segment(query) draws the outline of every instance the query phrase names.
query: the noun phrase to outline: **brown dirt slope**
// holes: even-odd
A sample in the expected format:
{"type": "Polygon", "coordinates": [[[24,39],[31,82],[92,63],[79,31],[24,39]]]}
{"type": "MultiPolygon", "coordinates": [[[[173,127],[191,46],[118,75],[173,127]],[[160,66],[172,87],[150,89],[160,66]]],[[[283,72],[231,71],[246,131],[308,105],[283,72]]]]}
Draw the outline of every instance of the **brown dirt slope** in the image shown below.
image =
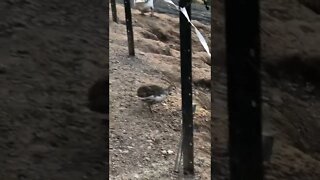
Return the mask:
{"type": "MultiPolygon", "coordinates": [[[[180,80],[180,75],[179,42],[178,35],[179,31],[177,18],[172,18],[164,14],[160,14],[156,13],[156,17],[142,16],[135,10],[132,11],[133,15],[134,35],[135,43],[136,57],[130,58],[128,56],[126,31],[123,6],[119,4],[117,7],[120,23],[110,23],[110,136],[110,179],[161,179],[177,179],[176,174],[173,173],[174,163],[180,132],[181,109],[180,80]],[[164,87],[169,85],[167,81],[169,81],[177,86],[177,92],[163,103],[155,106],[154,109],[156,112],[153,116],[146,107],[139,100],[136,95],[138,87],[145,84],[157,84],[164,87]]],[[[210,109],[210,95],[206,89],[196,88],[194,96],[198,105],[198,109],[195,116],[195,122],[199,129],[195,133],[195,152],[196,156],[195,161],[197,176],[202,179],[210,179],[210,134],[208,122],[210,118],[210,112],[205,109],[210,109]]],[[[207,57],[199,42],[193,37],[195,51],[193,65],[194,71],[194,79],[210,78],[210,66],[203,62],[207,57]]],[[[204,30],[206,35],[210,34],[210,27],[208,27],[196,22],[200,29],[204,30]]]]}

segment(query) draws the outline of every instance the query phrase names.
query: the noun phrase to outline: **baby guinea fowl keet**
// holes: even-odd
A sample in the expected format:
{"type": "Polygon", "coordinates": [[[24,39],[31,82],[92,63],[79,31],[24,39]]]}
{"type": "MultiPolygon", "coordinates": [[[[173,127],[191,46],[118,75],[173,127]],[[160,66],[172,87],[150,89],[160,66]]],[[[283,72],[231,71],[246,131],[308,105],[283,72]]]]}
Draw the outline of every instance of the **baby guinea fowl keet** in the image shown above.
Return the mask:
{"type": "Polygon", "coordinates": [[[171,95],[172,91],[176,90],[174,85],[170,85],[169,87],[165,88],[155,85],[145,85],[140,87],[139,87],[137,91],[137,96],[141,98],[142,101],[147,103],[149,107],[150,112],[152,113],[151,105],[162,102],[163,101],[167,98],[168,95],[171,95]]]}

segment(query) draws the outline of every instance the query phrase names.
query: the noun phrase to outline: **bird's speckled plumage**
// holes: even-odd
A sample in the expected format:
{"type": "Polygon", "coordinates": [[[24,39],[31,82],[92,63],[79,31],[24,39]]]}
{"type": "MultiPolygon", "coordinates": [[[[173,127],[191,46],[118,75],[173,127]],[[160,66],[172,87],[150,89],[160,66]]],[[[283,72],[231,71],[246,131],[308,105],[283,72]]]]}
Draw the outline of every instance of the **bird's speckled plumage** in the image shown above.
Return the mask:
{"type": "Polygon", "coordinates": [[[161,87],[156,85],[144,85],[146,86],[142,86],[138,88],[137,94],[138,96],[143,98],[146,97],[154,95],[156,96],[166,93],[164,88],[161,87]]]}
{"type": "Polygon", "coordinates": [[[139,87],[137,91],[137,96],[141,98],[141,100],[145,102],[149,105],[150,110],[151,112],[151,105],[154,104],[164,101],[166,98],[175,88],[173,85],[171,85],[167,88],[163,88],[159,86],[155,85],[145,85],[140,87],[139,87]]]}

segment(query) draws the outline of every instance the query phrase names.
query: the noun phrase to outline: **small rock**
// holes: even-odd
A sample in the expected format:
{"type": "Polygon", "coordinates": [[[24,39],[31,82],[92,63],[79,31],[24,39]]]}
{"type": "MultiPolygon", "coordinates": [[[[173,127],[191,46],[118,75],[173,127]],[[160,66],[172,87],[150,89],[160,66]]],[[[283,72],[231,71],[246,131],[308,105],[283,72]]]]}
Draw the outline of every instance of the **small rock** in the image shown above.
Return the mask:
{"type": "Polygon", "coordinates": [[[166,150],[162,150],[161,152],[164,156],[165,154],[166,156],[167,152],[166,150]]]}
{"type": "Polygon", "coordinates": [[[157,165],[156,163],[152,163],[151,165],[154,169],[155,167],[156,169],[157,165]]]}
{"type": "Polygon", "coordinates": [[[138,174],[134,174],[134,178],[139,178],[140,176],[138,174]]]}
{"type": "Polygon", "coordinates": [[[170,150],[169,150],[166,152],[170,155],[174,153],[174,151],[170,150]]]}
{"type": "Polygon", "coordinates": [[[143,52],[139,52],[139,55],[145,55],[145,53],[143,52]]]}
{"type": "Polygon", "coordinates": [[[127,150],[118,150],[121,152],[119,153],[126,154],[130,152],[127,150]]]}

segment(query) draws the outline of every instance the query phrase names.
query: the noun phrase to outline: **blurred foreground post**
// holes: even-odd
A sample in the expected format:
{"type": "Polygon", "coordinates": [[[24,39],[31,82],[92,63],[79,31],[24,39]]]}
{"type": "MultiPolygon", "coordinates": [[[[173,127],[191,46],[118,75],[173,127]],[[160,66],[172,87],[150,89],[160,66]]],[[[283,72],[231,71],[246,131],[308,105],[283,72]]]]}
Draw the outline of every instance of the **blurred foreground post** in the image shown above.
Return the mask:
{"type": "Polygon", "coordinates": [[[226,0],[225,8],[226,12],[227,71],[228,77],[228,100],[229,122],[229,138],[230,164],[231,180],[263,180],[262,152],[261,113],[261,95],[260,72],[260,42],[259,25],[260,21],[259,6],[259,1],[241,0],[226,0]]]}

